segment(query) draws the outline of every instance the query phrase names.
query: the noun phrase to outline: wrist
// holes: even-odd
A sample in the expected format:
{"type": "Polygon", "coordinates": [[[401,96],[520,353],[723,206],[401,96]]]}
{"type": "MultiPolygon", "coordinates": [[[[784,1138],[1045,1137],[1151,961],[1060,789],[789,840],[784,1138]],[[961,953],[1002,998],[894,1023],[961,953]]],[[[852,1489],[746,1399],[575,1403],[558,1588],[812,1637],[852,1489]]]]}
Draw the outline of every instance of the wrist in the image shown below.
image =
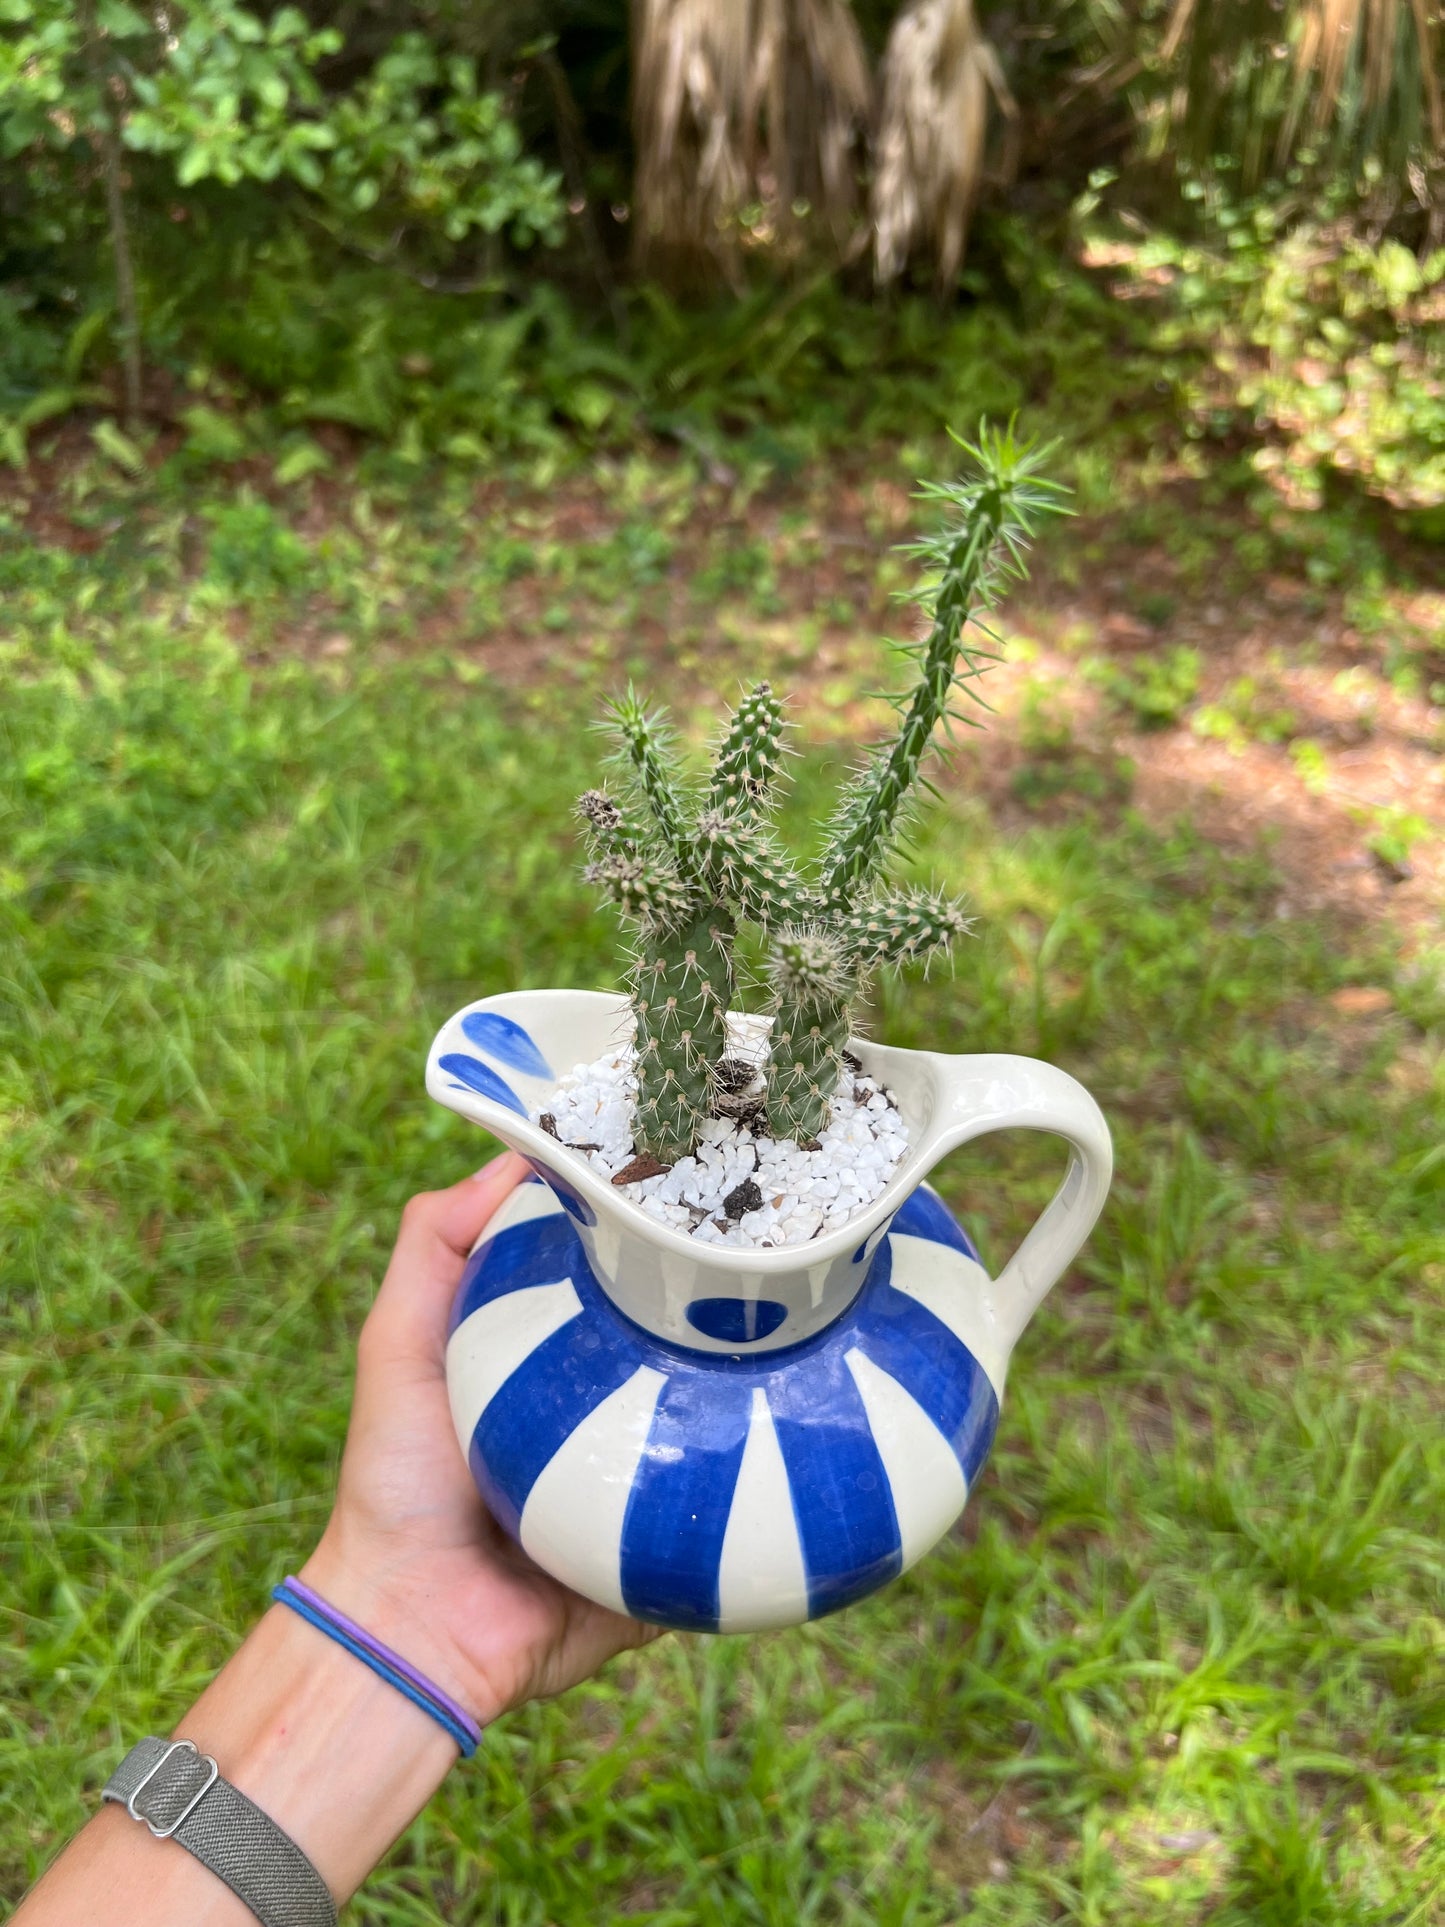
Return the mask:
{"type": "Polygon", "coordinates": [[[408,1568],[404,1562],[391,1562],[355,1548],[344,1525],[334,1518],[297,1576],[333,1607],[345,1613],[463,1707],[483,1728],[507,1711],[511,1702],[469,1657],[463,1655],[448,1634],[427,1575],[408,1568]]]}
{"type": "Polygon", "coordinates": [[[296,1841],[340,1901],[351,1893],[430,1798],[457,1759],[456,1746],[439,1725],[340,1646],[283,1606],[273,1607],[175,1730],[215,1757],[224,1776],[296,1841]]]}

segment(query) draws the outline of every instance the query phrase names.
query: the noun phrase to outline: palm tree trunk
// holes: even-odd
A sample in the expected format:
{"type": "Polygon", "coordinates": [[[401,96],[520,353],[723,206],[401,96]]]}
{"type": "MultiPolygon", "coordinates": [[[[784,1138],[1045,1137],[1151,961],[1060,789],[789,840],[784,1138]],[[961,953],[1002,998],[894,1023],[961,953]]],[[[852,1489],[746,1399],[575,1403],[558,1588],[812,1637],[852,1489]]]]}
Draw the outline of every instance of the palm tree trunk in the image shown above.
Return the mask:
{"type": "Polygon", "coordinates": [[[844,260],[856,251],[858,168],[872,106],[872,84],[860,33],[848,0],[632,0],[632,122],[637,159],[633,187],[635,260],[640,268],[684,287],[722,278],[741,290],[744,255],[766,249],[774,259],[805,266],[821,254],[844,260]]]}

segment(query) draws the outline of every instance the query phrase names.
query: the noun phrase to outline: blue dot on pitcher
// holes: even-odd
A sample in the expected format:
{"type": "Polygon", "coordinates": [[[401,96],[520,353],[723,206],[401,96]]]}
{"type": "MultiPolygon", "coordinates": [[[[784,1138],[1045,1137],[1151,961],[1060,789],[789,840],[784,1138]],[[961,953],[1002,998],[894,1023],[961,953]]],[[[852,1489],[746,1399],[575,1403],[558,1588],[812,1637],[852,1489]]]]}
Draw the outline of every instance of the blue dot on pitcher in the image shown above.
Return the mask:
{"type": "Polygon", "coordinates": [[[727,1344],[750,1344],[771,1336],[787,1318],[787,1307],[775,1301],[720,1297],[697,1300],[688,1306],[686,1314],[689,1325],[704,1335],[727,1344]]]}

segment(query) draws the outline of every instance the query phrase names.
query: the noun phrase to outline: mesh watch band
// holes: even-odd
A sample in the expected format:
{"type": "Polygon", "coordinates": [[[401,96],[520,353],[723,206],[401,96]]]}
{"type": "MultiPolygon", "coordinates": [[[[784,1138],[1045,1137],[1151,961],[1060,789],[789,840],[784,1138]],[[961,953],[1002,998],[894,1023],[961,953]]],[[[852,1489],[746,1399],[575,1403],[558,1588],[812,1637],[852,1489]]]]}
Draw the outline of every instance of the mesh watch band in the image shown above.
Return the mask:
{"type": "Polygon", "coordinates": [[[159,1839],[172,1838],[225,1883],[266,1927],[336,1927],[337,1911],[328,1887],[300,1849],[270,1818],[220,1775],[214,1760],[200,1753],[194,1743],[148,1737],[131,1749],[102,1791],[103,1800],[124,1804],[131,1817],[144,1822],[159,1839]]]}

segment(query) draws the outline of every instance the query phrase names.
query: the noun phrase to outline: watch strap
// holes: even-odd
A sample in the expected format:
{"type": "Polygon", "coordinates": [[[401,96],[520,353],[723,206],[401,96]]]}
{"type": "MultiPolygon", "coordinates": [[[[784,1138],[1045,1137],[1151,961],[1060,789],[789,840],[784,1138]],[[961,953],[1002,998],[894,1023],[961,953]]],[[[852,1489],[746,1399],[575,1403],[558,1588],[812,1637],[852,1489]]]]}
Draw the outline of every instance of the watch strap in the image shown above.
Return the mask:
{"type": "Polygon", "coordinates": [[[103,1789],[102,1800],[124,1804],[131,1817],[144,1822],[157,1837],[174,1839],[235,1893],[265,1927],[336,1927],[337,1911],[329,1889],[306,1855],[277,1824],[221,1776],[214,1760],[200,1753],[194,1742],[149,1737],[138,1742],[124,1758],[103,1789]]]}

